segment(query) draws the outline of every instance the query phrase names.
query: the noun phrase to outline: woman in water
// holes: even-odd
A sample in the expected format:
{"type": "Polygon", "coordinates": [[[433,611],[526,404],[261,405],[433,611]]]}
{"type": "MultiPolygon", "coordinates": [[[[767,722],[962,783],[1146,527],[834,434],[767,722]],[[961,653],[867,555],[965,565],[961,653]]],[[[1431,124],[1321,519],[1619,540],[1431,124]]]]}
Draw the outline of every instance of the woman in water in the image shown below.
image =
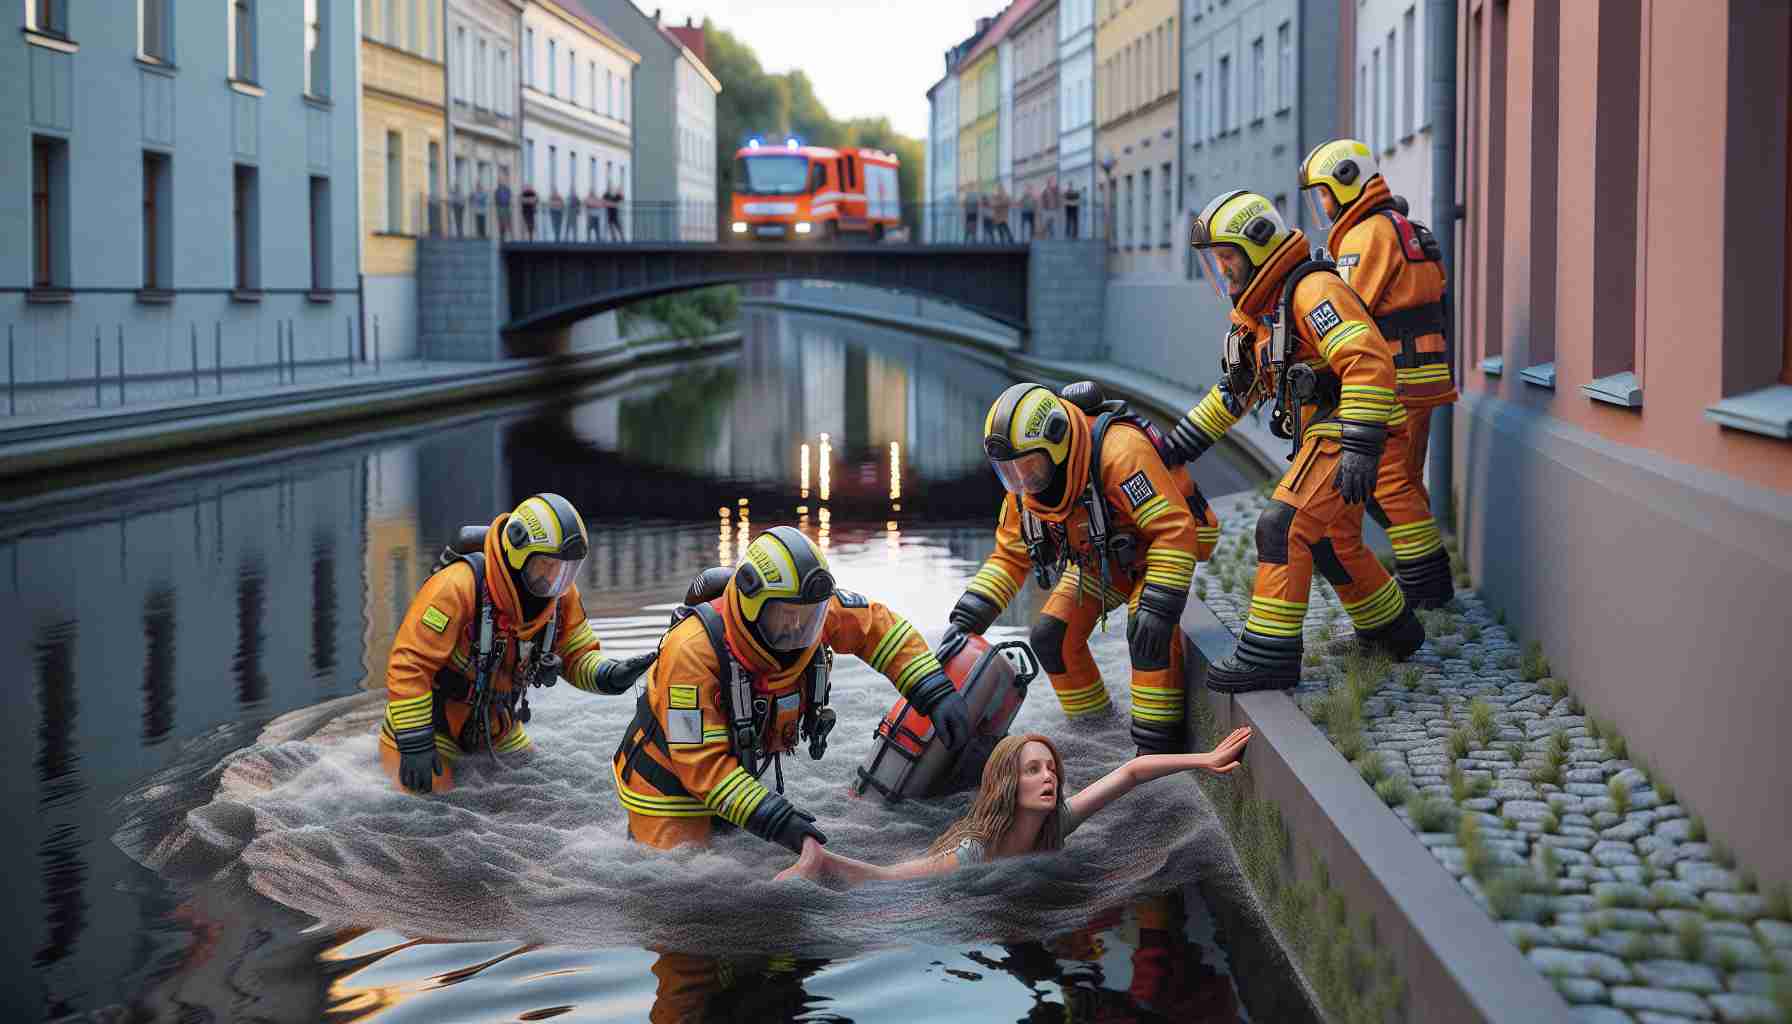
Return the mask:
{"type": "Polygon", "coordinates": [[[1054,744],[1038,734],[1008,736],[997,743],[985,766],[980,789],[969,813],[949,827],[921,857],[884,868],[833,853],[810,838],[797,862],[776,878],[835,878],[853,884],[868,880],[910,879],[945,873],[964,865],[998,858],[1061,849],[1065,838],[1089,817],[1142,783],[1183,771],[1201,770],[1223,775],[1240,767],[1238,758],[1252,734],[1249,728],[1237,728],[1209,753],[1158,754],[1135,757],[1067,800],[1061,791],[1062,765],[1054,744]]]}

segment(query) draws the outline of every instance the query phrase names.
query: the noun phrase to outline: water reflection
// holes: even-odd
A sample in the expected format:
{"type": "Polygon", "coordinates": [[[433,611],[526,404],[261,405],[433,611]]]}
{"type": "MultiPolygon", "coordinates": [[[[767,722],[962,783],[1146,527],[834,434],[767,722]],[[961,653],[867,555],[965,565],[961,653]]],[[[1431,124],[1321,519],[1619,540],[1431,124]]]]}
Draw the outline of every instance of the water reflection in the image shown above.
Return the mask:
{"type": "MultiPolygon", "coordinates": [[[[191,1006],[227,1012],[232,965],[271,957],[291,973],[293,991],[368,971],[360,960],[316,960],[332,936],[304,936],[284,912],[256,910],[207,890],[176,895],[106,840],[120,829],[114,803],[201,741],[246,746],[272,716],[380,685],[393,634],[438,550],[461,524],[485,521],[537,489],[565,493],[589,520],[593,543],[579,582],[592,616],[615,616],[604,643],[622,651],[650,646],[663,619],[641,609],[675,598],[697,569],[736,558],[754,530],[794,521],[827,547],[876,539],[893,583],[917,587],[909,547],[922,538],[954,559],[974,561],[986,553],[1001,492],[980,451],[981,416],[1009,377],[981,360],[891,331],[758,311],[746,315],[739,353],[644,372],[566,396],[479,410],[448,410],[452,423],[411,425],[349,439],[293,438],[288,448],[220,467],[187,466],[119,484],[81,486],[0,504],[8,616],[0,616],[0,654],[31,670],[34,686],[8,689],[0,722],[0,756],[16,778],[37,778],[36,795],[10,791],[15,840],[0,853],[18,926],[0,937],[5,991],[42,993],[36,1005],[48,1014],[134,1003],[155,1019],[188,1019],[191,1006]]],[[[571,995],[537,1001],[517,1013],[593,1004],[590,976],[610,970],[643,1016],[658,989],[644,950],[586,955],[571,995]]],[[[806,973],[749,965],[729,970],[790,997],[843,974],[839,964],[806,973]]],[[[1243,482],[1222,476],[1201,481],[1212,495],[1243,482]]],[[[570,956],[536,949],[505,964],[570,956]]],[[[413,993],[416,973],[386,987],[413,993]]]]}

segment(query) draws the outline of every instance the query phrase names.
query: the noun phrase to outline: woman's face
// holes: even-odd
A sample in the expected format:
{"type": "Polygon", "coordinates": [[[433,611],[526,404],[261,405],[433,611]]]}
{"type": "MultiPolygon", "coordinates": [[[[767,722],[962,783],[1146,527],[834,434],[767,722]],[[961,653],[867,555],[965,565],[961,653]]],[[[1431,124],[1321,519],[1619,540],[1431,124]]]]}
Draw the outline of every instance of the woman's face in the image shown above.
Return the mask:
{"type": "Polygon", "coordinates": [[[1048,813],[1056,808],[1059,794],[1054,758],[1049,748],[1036,741],[1027,742],[1021,752],[1021,774],[1019,788],[1019,803],[1022,809],[1026,810],[1048,813]]]}

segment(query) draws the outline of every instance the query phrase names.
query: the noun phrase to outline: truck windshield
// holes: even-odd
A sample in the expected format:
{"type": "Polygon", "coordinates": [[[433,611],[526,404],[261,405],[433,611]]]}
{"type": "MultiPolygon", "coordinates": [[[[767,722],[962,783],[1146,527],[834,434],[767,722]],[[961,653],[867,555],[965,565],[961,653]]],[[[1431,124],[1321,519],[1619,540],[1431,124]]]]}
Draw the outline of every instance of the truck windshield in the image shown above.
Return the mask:
{"type": "Polygon", "coordinates": [[[737,159],[737,190],[744,194],[761,195],[799,195],[806,191],[809,163],[807,157],[781,154],[744,157],[737,159]]]}

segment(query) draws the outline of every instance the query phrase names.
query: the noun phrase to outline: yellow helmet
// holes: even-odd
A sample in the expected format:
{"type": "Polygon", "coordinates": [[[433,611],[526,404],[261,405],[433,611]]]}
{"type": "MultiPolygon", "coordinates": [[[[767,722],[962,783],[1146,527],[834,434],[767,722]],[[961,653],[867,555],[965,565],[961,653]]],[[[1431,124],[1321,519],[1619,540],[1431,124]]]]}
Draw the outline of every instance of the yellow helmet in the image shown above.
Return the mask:
{"type": "MultiPolygon", "coordinates": [[[[1223,246],[1232,246],[1247,258],[1253,277],[1292,233],[1272,203],[1261,195],[1243,190],[1235,190],[1216,197],[1194,219],[1191,225],[1190,244],[1201,256],[1208,279],[1224,299],[1227,293],[1221,283],[1228,279],[1210,250],[1223,246]]],[[[1238,295],[1246,285],[1234,283],[1238,295]]]]}
{"type": "Polygon", "coordinates": [[[1007,388],[991,407],[986,417],[983,447],[1005,489],[1014,494],[1038,494],[1046,490],[1068,458],[1072,444],[1071,417],[1061,400],[1046,387],[1034,383],[1019,383],[1007,388]]]}
{"type": "Polygon", "coordinates": [[[559,596],[573,580],[588,550],[588,537],[582,519],[568,500],[554,493],[541,493],[526,499],[509,516],[502,534],[502,548],[506,563],[528,592],[538,597],[551,598],[559,596]]]}
{"type": "MultiPolygon", "coordinates": [[[[1343,138],[1320,144],[1312,150],[1301,164],[1298,175],[1298,185],[1304,192],[1322,187],[1328,190],[1341,211],[1359,198],[1368,182],[1381,173],[1369,145],[1355,139],[1343,138]]],[[[1327,219],[1312,193],[1308,192],[1309,201],[1314,203],[1321,223],[1327,219]]]]}
{"type": "Polygon", "coordinates": [[[757,536],[748,547],[730,583],[739,612],[757,641],[769,651],[786,653],[804,650],[815,643],[825,619],[828,602],[835,592],[835,582],[821,549],[795,528],[780,525],[757,536]]]}

